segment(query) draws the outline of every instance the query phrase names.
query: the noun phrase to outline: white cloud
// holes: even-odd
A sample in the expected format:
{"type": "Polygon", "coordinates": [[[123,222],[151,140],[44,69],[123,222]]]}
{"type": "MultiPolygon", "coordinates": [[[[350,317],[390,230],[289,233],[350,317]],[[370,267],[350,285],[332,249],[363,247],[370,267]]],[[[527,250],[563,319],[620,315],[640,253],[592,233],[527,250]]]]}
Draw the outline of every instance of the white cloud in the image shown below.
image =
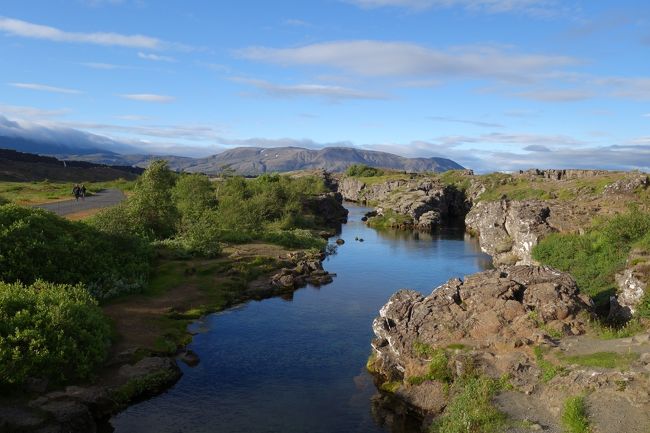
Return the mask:
{"type": "Polygon", "coordinates": [[[444,51],[406,42],[388,42],[372,40],[352,40],[320,43],[293,48],[250,47],[237,52],[241,57],[253,60],[283,65],[321,66],[339,69],[363,76],[388,77],[408,77],[419,76],[456,78],[486,78],[506,81],[529,82],[546,72],[555,68],[576,64],[578,60],[572,57],[532,54],[519,54],[496,46],[472,46],[452,48],[444,51]]]}
{"type": "Polygon", "coordinates": [[[477,136],[442,136],[436,140],[447,146],[459,146],[465,144],[485,143],[507,145],[513,145],[521,147],[529,145],[574,146],[581,146],[587,144],[581,140],[565,135],[554,135],[526,133],[490,133],[477,136]]]}
{"type": "Polygon", "coordinates": [[[535,89],[514,94],[516,96],[537,101],[556,102],[562,102],[579,101],[589,99],[595,96],[594,93],[586,90],[576,89],[535,89]]]}
{"type": "Polygon", "coordinates": [[[0,31],[15,36],[59,42],[82,43],[109,46],[120,46],[134,48],[161,49],[166,44],[159,39],[152,37],[141,35],[127,35],[115,33],[95,32],[91,33],[73,32],[64,31],[57,28],[28,22],[12,18],[0,17],[0,31]]]}
{"type": "Polygon", "coordinates": [[[637,100],[650,100],[650,77],[606,77],[604,78],[596,78],[592,81],[597,85],[599,85],[609,89],[609,94],[615,97],[632,99],[637,100]]]}
{"type": "Polygon", "coordinates": [[[168,103],[172,102],[176,99],[172,96],[153,94],[123,94],[118,96],[126,99],[145,102],[162,103],[168,103]]]}
{"type": "Polygon", "coordinates": [[[81,94],[82,92],[78,90],[74,89],[64,88],[35,83],[8,83],[8,85],[18,88],[49,92],[55,93],[68,94],[81,94]]]}
{"type": "Polygon", "coordinates": [[[28,106],[18,106],[14,105],[0,104],[0,114],[15,116],[20,118],[35,119],[45,119],[62,116],[69,113],[72,110],[66,109],[44,109],[28,106]]]}
{"type": "Polygon", "coordinates": [[[287,26],[300,27],[311,27],[311,24],[305,21],[298,19],[284,19],[283,24],[287,26]]]}
{"type": "Polygon", "coordinates": [[[475,120],[463,119],[441,116],[429,116],[428,119],[436,121],[445,122],[465,124],[474,126],[490,128],[503,128],[504,125],[496,123],[475,120]]]}
{"type": "Polygon", "coordinates": [[[129,121],[146,121],[152,119],[148,116],[138,115],[116,115],[118,116],[113,116],[117,119],[129,121]]]}
{"type": "Polygon", "coordinates": [[[440,8],[462,7],[467,10],[479,12],[496,13],[521,12],[536,15],[548,16],[553,15],[557,8],[557,2],[553,0],[345,0],[345,1],[367,9],[386,7],[393,7],[404,8],[412,10],[423,10],[435,7],[440,8]]]}
{"type": "Polygon", "coordinates": [[[284,85],[271,83],[267,81],[261,80],[235,77],[233,81],[251,85],[263,91],[269,95],[279,97],[311,96],[323,98],[334,101],[348,99],[386,99],[388,96],[363,91],[335,85],[311,84],[306,84],[284,85]]]}
{"type": "Polygon", "coordinates": [[[164,62],[169,62],[171,63],[176,62],[176,59],[168,56],[156,55],[157,54],[138,52],[138,57],[142,59],[153,61],[164,62]]]}
{"type": "Polygon", "coordinates": [[[114,64],[97,62],[85,62],[80,64],[84,66],[93,69],[107,70],[126,69],[132,69],[132,67],[114,64]]]}
{"type": "Polygon", "coordinates": [[[104,149],[116,152],[132,153],[135,149],[131,144],[124,141],[118,141],[111,138],[90,133],[62,126],[59,124],[45,121],[35,122],[23,120],[10,120],[0,114],[0,135],[4,136],[25,138],[26,139],[42,141],[46,143],[75,147],[93,149],[104,149]]]}

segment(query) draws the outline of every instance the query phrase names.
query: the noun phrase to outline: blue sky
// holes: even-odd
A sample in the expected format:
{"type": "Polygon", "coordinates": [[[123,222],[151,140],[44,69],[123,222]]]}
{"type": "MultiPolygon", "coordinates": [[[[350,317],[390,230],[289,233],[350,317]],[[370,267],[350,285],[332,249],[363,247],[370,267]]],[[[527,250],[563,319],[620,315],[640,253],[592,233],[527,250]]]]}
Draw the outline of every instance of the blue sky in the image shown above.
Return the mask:
{"type": "Polygon", "coordinates": [[[591,167],[650,170],[650,5],[647,1],[473,0],[172,1],[134,0],[4,0],[0,6],[0,133],[62,140],[75,135],[91,142],[101,135],[137,151],[203,156],[237,146],[300,146],[314,148],[339,145],[394,152],[406,156],[446,156],[478,171],[507,170],[534,167],[591,167]]]}

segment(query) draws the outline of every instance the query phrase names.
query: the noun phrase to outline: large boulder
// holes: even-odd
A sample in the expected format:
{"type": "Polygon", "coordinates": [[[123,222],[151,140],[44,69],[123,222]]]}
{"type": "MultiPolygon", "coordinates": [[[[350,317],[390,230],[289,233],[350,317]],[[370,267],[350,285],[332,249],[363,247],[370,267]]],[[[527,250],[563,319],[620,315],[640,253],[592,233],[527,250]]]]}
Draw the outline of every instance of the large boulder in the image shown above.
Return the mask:
{"type": "Polygon", "coordinates": [[[496,266],[522,265],[536,264],[532,257],[532,249],[543,237],[557,230],[550,223],[551,209],[548,203],[536,200],[526,201],[516,201],[502,200],[494,202],[479,202],[470,210],[465,219],[465,223],[469,232],[478,236],[480,246],[482,251],[492,256],[496,266]]]}
{"type": "Polygon", "coordinates": [[[443,348],[460,344],[469,347],[481,349],[478,362],[486,370],[507,373],[513,366],[506,363],[497,355],[501,352],[512,352],[514,348],[548,342],[559,335],[578,335],[584,332],[589,315],[582,313],[591,311],[592,305],[590,299],[580,294],[572,276],[547,267],[529,266],[515,266],[507,269],[487,271],[468,276],[465,280],[453,279],[439,287],[426,297],[412,290],[402,290],[393,295],[381,309],[380,314],[373,322],[373,328],[376,338],[372,343],[375,354],[374,368],[382,375],[390,380],[399,380],[412,375],[423,367],[420,359],[414,353],[415,346],[424,344],[432,348],[443,348]]]}
{"type": "Polygon", "coordinates": [[[307,213],[313,214],[320,219],[323,224],[328,225],[334,225],[347,222],[348,210],[342,205],[343,197],[339,192],[330,192],[311,197],[306,198],[303,203],[303,210],[307,213]]]}
{"type": "Polygon", "coordinates": [[[610,298],[610,304],[609,319],[616,321],[626,321],[632,318],[636,313],[647,292],[650,275],[650,256],[645,250],[633,250],[628,258],[627,262],[626,269],[616,275],[615,279],[617,286],[617,291],[616,295],[610,298]]]}

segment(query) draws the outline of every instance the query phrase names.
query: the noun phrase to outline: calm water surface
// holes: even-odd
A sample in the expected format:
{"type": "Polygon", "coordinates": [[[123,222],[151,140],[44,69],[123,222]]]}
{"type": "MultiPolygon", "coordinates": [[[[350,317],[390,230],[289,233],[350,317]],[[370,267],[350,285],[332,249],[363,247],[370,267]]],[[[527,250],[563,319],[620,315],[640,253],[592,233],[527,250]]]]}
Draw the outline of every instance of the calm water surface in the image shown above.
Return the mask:
{"type": "Polygon", "coordinates": [[[337,274],[333,283],[320,288],[308,287],[295,292],[291,300],[276,298],[250,303],[226,312],[211,315],[192,326],[199,332],[190,347],[200,356],[201,363],[193,369],[181,364],[184,375],[174,387],[160,396],[131,407],[110,420],[117,433],[144,432],[169,433],[192,432],[248,433],[293,432],[390,432],[372,413],[371,398],[377,391],[364,366],[370,352],[371,324],[379,309],[398,288],[413,288],[427,295],[435,287],[452,277],[458,277],[485,269],[489,266],[489,257],[480,252],[476,243],[465,238],[462,230],[448,230],[433,235],[391,231],[377,231],[366,227],[359,219],[370,209],[347,204],[350,211],[349,222],[343,226],[341,236],[347,242],[323,263],[326,269],[337,274]],[[355,242],[355,236],[363,238],[365,242],[355,242]]]}

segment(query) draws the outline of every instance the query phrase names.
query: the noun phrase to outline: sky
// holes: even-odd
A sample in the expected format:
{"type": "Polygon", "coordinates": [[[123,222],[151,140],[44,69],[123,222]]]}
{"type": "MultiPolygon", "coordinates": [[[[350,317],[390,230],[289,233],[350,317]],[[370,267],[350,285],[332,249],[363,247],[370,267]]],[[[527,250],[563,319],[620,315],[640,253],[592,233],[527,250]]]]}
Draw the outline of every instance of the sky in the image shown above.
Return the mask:
{"type": "Polygon", "coordinates": [[[223,0],[1,0],[0,5],[0,134],[65,141],[70,138],[99,142],[123,152],[205,156],[238,146],[299,146],[317,149],[327,146],[347,146],[391,152],[410,157],[447,157],[479,172],[540,168],[600,168],[650,171],[650,3],[646,0],[223,0]]]}

